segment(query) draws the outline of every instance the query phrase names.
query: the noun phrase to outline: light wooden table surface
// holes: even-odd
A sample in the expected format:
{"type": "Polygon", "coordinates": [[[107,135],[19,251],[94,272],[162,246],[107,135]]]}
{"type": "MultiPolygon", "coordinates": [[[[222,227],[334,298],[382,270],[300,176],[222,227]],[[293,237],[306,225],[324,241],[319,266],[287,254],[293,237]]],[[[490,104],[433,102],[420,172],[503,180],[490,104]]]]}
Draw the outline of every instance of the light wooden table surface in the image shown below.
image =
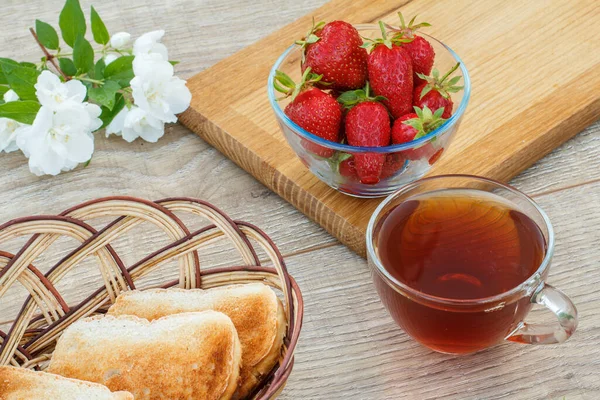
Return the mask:
{"type": "MultiPolygon", "coordinates": [[[[542,347],[506,344],[470,356],[456,357],[434,353],[410,340],[390,319],[374,292],[365,261],[346,249],[319,227],[181,125],[173,125],[156,145],[139,141],[129,144],[117,137],[96,136],[96,150],[91,166],[55,177],[38,178],[30,174],[24,157],[16,153],[0,155],[0,221],[33,214],[55,213],[86,200],[111,195],[129,195],[152,199],[174,196],[192,196],[211,201],[235,218],[250,221],[268,232],[284,252],[289,268],[302,288],[306,304],[305,322],[296,358],[296,364],[282,399],[592,399],[600,399],[600,231],[600,123],[596,123],[513,180],[512,184],[534,197],[548,213],[556,230],[557,246],[549,281],[571,297],[580,311],[580,326],[573,339],[562,345],[542,347]]],[[[136,35],[161,27],[167,31],[165,40],[173,59],[182,60],[177,73],[185,79],[323,4],[325,0],[267,0],[263,1],[201,0],[166,0],[159,2],[102,0],[94,3],[112,33],[124,30],[136,35]]],[[[37,17],[56,26],[62,1],[22,0],[2,0],[0,56],[32,61],[41,56],[27,30],[37,17]]],[[[4,329],[23,299],[10,303],[5,297],[0,304],[0,329],[4,329]]],[[[139,249],[132,246],[123,250],[131,261],[138,257],[139,249]]],[[[87,14],[91,1],[82,1],[87,14]]],[[[533,318],[550,317],[541,312],[533,318]]],[[[85,281],[85,273],[74,278],[85,281]]],[[[156,240],[151,234],[146,241],[156,240]]]]}

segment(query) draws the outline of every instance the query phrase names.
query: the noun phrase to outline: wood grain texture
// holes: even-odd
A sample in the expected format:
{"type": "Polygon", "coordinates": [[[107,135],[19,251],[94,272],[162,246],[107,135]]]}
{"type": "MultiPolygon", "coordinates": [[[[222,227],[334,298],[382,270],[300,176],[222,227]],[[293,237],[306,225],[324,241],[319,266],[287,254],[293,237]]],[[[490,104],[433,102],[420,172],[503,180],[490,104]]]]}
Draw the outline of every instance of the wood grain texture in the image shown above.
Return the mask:
{"type": "Polygon", "coordinates": [[[595,164],[600,158],[600,123],[595,123],[555,150],[511,181],[511,183],[520,189],[534,196],[552,191],[563,190],[570,187],[577,186],[600,179],[600,175],[595,164]]]}
{"type": "MultiPolygon", "coordinates": [[[[205,198],[235,217],[254,223],[269,233],[285,253],[292,274],[299,281],[307,302],[306,319],[296,365],[282,399],[487,399],[535,400],[539,399],[594,400],[599,397],[600,296],[596,293],[600,278],[596,271],[600,255],[597,210],[600,200],[597,182],[600,178],[600,124],[595,124],[548,155],[511,182],[519,188],[533,194],[550,215],[557,231],[557,252],[549,280],[572,297],[580,310],[580,329],[566,345],[536,348],[509,344],[466,358],[445,357],[428,351],[413,342],[394,325],[379,302],[371,284],[366,263],[283,200],[184,127],[174,124],[156,145],[138,141],[130,144],[118,138],[96,137],[96,151],[91,166],[58,176],[38,178],[29,173],[24,156],[0,153],[0,222],[29,214],[54,213],[86,200],[109,195],[126,194],[153,199],[178,195],[205,198]]],[[[173,58],[183,61],[175,68],[181,76],[188,78],[325,3],[321,0],[290,1],[172,0],[151,4],[141,0],[83,1],[86,11],[93,2],[111,32],[124,30],[136,35],[160,27],[168,31],[165,40],[173,58]]],[[[0,41],[0,55],[32,61],[40,56],[27,32],[36,17],[55,25],[62,2],[3,0],[0,26],[4,26],[0,41]]],[[[66,280],[60,291],[67,294],[67,300],[82,298],[88,287],[96,287],[101,278],[89,268],[81,268],[66,280]],[[86,281],[82,290],[72,288],[74,282],[86,281]]],[[[122,242],[114,244],[130,265],[148,248],[155,248],[166,238],[157,231],[139,230],[144,243],[122,242]]],[[[17,294],[0,302],[0,329],[21,304],[17,294]]],[[[208,263],[223,258],[218,247],[212,253],[203,255],[208,263]]],[[[69,243],[57,243],[64,253],[69,247],[69,243]]],[[[147,284],[161,280],[163,275],[157,274],[147,284]]],[[[501,6],[503,2],[494,0],[490,3],[501,6]]]]}
{"type": "Polygon", "coordinates": [[[592,23],[600,14],[598,3],[584,0],[573,2],[546,1],[523,3],[518,1],[473,3],[466,1],[455,1],[452,7],[431,0],[351,1],[335,0],[192,78],[188,83],[195,96],[189,110],[181,116],[181,121],[344,243],[361,255],[365,256],[364,235],[369,217],[379,201],[355,199],[338,193],[321,182],[306,169],[285,141],[270,110],[265,86],[270,68],[287,46],[304,33],[313,16],[321,20],[342,19],[355,23],[374,22],[381,19],[389,23],[396,23],[399,8],[407,15],[419,14],[434,24],[428,32],[449,44],[463,59],[470,71],[473,89],[471,101],[456,138],[431,173],[470,173],[507,181],[600,117],[600,75],[593,73],[600,64],[600,53],[597,44],[600,40],[600,31],[592,23]]]}

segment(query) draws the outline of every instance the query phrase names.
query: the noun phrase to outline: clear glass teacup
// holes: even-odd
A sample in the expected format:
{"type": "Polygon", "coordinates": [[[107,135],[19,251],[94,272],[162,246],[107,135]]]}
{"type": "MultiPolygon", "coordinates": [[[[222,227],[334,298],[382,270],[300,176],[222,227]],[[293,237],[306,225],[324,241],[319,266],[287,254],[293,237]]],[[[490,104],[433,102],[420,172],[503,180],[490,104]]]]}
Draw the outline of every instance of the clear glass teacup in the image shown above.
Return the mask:
{"type": "Polygon", "coordinates": [[[465,175],[447,175],[423,179],[406,185],[383,201],[372,216],[367,229],[367,251],[374,284],[383,303],[393,318],[406,333],[422,344],[438,352],[457,354],[470,353],[490,347],[505,340],[530,344],[551,344],[565,342],[577,328],[577,310],[569,298],[546,282],[555,245],[553,228],[546,214],[531,198],[511,187],[489,179],[465,175]],[[535,227],[541,242],[539,260],[521,280],[513,272],[520,271],[518,263],[526,256],[530,264],[534,253],[529,242],[523,241],[523,230],[535,227]],[[523,322],[534,304],[543,305],[556,315],[558,323],[530,324],[523,322]],[[497,290],[490,296],[477,297],[477,293],[485,293],[487,285],[497,290]],[[445,213],[455,212],[450,223],[443,220],[445,213]],[[484,224],[477,225],[483,217],[488,219],[489,232],[484,224]],[[530,223],[530,227],[518,225],[523,221],[530,223]],[[508,263],[503,265],[491,256],[508,263]],[[441,273],[432,275],[432,268],[441,273]],[[460,244],[457,250],[451,246],[460,244]]]}

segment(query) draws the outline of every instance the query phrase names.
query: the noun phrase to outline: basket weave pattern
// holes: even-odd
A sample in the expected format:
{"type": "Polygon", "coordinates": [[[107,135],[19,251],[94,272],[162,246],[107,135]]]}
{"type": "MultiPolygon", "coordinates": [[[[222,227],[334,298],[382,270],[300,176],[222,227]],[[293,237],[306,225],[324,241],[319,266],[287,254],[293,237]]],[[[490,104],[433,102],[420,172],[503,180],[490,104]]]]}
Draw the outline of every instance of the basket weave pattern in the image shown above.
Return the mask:
{"type": "Polygon", "coordinates": [[[208,202],[190,198],[171,198],[154,202],[130,197],[110,197],[91,201],[71,208],[56,216],[38,216],[18,218],[0,226],[0,302],[11,286],[17,281],[30,292],[8,333],[0,331],[0,365],[14,365],[26,368],[45,369],[53,351],[56,341],[68,326],[81,318],[105,312],[121,292],[135,289],[137,281],[169,260],[176,259],[179,270],[179,280],[164,283],[160,287],[209,288],[241,283],[262,282],[282,291],[288,325],[286,337],[279,362],[266,379],[263,386],[256,390],[253,399],[268,399],[276,397],[282,390],[293,367],[293,355],[302,324],[303,302],[298,286],[288,273],[280,252],[268,236],[253,225],[233,220],[208,202]],[[151,223],[163,230],[172,242],[126,268],[110,243],[141,223],[151,223]],[[88,256],[96,257],[104,284],[78,304],[67,304],[55,286],[67,273],[88,256]],[[241,256],[244,265],[209,269],[200,266],[197,249],[208,246],[221,235],[227,237],[241,256]],[[63,235],[77,240],[81,244],[43,274],[32,263],[63,235]],[[207,227],[191,232],[173,212],[194,214],[211,221],[207,227]],[[15,255],[1,251],[2,243],[17,236],[32,236],[15,255]],[[250,238],[267,254],[273,267],[262,267],[250,238]],[[116,218],[100,230],[96,230],[85,221],[101,217],[116,218]]]}

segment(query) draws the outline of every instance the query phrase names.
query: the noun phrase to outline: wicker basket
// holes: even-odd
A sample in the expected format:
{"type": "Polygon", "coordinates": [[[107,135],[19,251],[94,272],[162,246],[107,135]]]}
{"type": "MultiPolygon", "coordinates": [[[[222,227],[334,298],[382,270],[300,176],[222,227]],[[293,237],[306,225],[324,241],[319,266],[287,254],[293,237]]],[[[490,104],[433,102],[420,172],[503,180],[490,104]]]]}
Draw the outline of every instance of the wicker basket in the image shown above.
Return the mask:
{"type": "Polygon", "coordinates": [[[30,292],[8,333],[0,332],[0,365],[12,365],[42,370],[47,366],[57,339],[69,325],[81,318],[105,312],[120,292],[135,289],[137,281],[166,261],[176,259],[179,269],[179,279],[172,282],[166,282],[160,287],[209,288],[239,283],[262,282],[281,291],[288,323],[287,332],[279,362],[251,398],[256,399],[273,399],[282,391],[293,367],[294,352],[302,324],[303,304],[301,293],[295,281],[289,275],[281,255],[276,246],[266,234],[251,224],[232,220],[220,210],[206,202],[190,198],[170,198],[154,202],[130,197],[109,197],[88,202],[69,209],[57,216],[34,216],[15,219],[0,226],[0,250],[8,239],[26,235],[31,237],[15,255],[0,251],[0,303],[10,287],[17,281],[30,292]],[[151,223],[160,228],[169,236],[170,244],[150,254],[130,267],[126,267],[110,243],[143,222],[151,223]],[[104,284],[78,304],[68,305],[56,288],[57,283],[80,262],[90,255],[96,256],[104,284]],[[243,260],[244,266],[223,267],[207,270],[200,265],[197,249],[211,244],[213,240],[224,235],[231,241],[243,260]],[[76,239],[81,244],[44,274],[31,263],[50,247],[61,235],[76,239]],[[174,212],[195,214],[209,220],[211,224],[191,233],[174,212]],[[100,217],[116,218],[100,230],[96,230],[85,221],[100,217]],[[257,252],[251,243],[256,243],[267,255],[274,268],[261,266],[257,252]]]}

